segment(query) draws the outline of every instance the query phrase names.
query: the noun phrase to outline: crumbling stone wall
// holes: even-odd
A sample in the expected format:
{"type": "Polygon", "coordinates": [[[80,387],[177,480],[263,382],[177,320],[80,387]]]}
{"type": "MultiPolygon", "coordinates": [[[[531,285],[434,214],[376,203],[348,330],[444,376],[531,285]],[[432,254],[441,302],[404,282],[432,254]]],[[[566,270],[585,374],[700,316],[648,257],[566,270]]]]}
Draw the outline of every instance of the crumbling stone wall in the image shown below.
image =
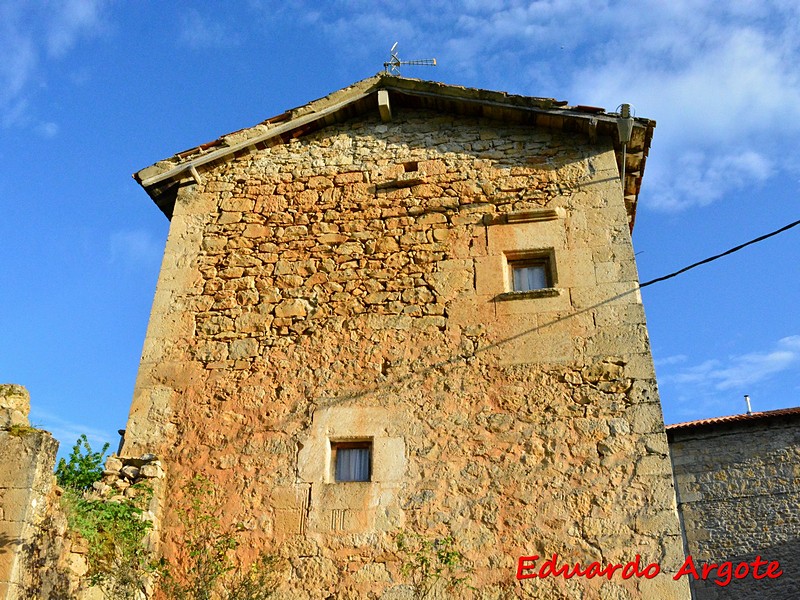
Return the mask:
{"type": "Polygon", "coordinates": [[[650,579],[514,579],[519,555],[559,555],[565,563],[626,562],[636,556],[673,574],[683,559],[670,468],[628,226],[610,140],[591,144],[583,137],[440,114],[406,111],[384,124],[376,116],[355,120],[203,170],[201,183],[182,187],[177,199],[127,429],[124,453],[154,452],[162,458],[169,478],[162,511],[165,552],[172,555],[181,531],[173,510],[183,502],[182,483],[197,471],[209,476],[228,495],[223,518],[243,527],[242,561],[263,548],[288,559],[283,598],[397,598],[405,589],[393,537],[401,529],[428,535],[452,534],[475,568],[480,598],[685,598],[685,582],[673,582],[669,574],[650,579]],[[508,259],[529,250],[552,252],[554,288],[541,296],[508,294],[508,259]],[[372,439],[374,464],[372,482],[335,483],[331,478],[331,442],[342,439],[372,439]]]}
{"type": "MultiPolygon", "coordinates": [[[[714,581],[726,581],[714,573],[708,580],[692,582],[695,599],[706,600],[761,597],[788,600],[800,597],[800,455],[800,415],[746,420],[733,423],[671,428],[669,432],[671,453],[679,504],[686,540],[686,550],[696,563],[751,562],[759,555],[766,561],[779,561],[783,573],[780,577],[755,580],[752,576],[721,586],[714,581]]],[[[761,566],[761,576],[766,572],[766,566],[761,566]]]]}
{"type": "Polygon", "coordinates": [[[31,428],[28,421],[30,398],[24,387],[11,384],[0,385],[0,598],[11,600],[33,597],[31,593],[37,582],[37,572],[42,554],[39,542],[42,529],[47,527],[49,520],[49,503],[53,486],[53,469],[58,443],[48,432],[31,428]]]}
{"type": "Polygon", "coordinates": [[[23,386],[11,384],[0,385],[0,600],[63,600],[76,597],[81,600],[97,600],[103,596],[99,590],[90,591],[84,577],[87,571],[85,556],[88,550],[85,540],[80,540],[68,532],[67,520],[61,505],[61,490],[56,484],[53,472],[59,443],[48,432],[29,427],[30,396],[23,386]]]}
{"type": "MultiPolygon", "coordinates": [[[[114,592],[92,583],[91,550],[89,541],[68,527],[68,510],[62,506],[61,495],[65,492],[57,486],[51,495],[45,522],[40,526],[35,546],[38,558],[36,568],[32,571],[28,589],[32,590],[28,598],[55,600],[102,600],[119,597],[114,592]]],[[[141,487],[156,491],[163,476],[163,471],[157,458],[150,453],[137,457],[129,457],[113,455],[107,457],[103,475],[84,496],[88,500],[123,503],[134,502],[143,509],[141,516],[142,520],[155,521],[154,514],[143,498],[150,494],[141,487]]],[[[140,543],[155,554],[156,541],[151,538],[158,533],[152,529],[140,543]]],[[[150,598],[153,591],[152,573],[144,571],[139,573],[150,598]]],[[[106,581],[113,582],[116,573],[107,573],[106,581]]]]}
{"type": "MultiPolygon", "coordinates": [[[[69,530],[61,500],[62,490],[56,485],[53,473],[58,443],[48,432],[31,428],[28,419],[30,398],[26,389],[20,385],[0,384],[0,600],[65,600],[72,597],[78,600],[100,600],[105,597],[102,590],[89,584],[88,542],[75,532],[69,530]]],[[[132,485],[143,483],[157,492],[163,473],[160,463],[153,454],[137,457],[108,457],[102,480],[95,483],[91,498],[125,502],[131,494],[132,485]]],[[[143,516],[151,520],[154,513],[146,511],[143,516]]]]}

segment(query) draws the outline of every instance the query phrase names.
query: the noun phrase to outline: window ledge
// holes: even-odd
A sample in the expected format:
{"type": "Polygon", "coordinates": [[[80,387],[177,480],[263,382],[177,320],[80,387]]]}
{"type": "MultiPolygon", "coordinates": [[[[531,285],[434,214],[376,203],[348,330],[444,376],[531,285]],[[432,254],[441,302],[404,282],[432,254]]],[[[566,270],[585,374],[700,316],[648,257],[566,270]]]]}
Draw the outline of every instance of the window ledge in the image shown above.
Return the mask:
{"type": "Polygon", "coordinates": [[[341,486],[345,485],[351,487],[367,487],[373,485],[378,482],[372,480],[368,481],[339,481],[333,480],[325,483],[326,485],[335,486],[341,486]]]}
{"type": "Polygon", "coordinates": [[[502,293],[496,296],[496,300],[504,301],[509,300],[528,299],[554,297],[561,295],[563,289],[550,287],[535,290],[523,291],[513,291],[502,293]]]}

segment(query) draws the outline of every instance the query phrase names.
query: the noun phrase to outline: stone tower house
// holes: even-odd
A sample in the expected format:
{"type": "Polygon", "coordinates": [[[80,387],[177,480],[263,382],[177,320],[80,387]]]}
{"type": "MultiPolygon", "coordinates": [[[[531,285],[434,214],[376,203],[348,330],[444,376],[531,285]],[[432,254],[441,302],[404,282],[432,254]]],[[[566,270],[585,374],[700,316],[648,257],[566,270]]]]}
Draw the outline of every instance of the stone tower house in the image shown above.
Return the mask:
{"type": "Polygon", "coordinates": [[[168,470],[167,490],[161,494],[160,533],[166,554],[172,553],[183,482],[197,471],[211,478],[226,497],[224,519],[243,524],[243,554],[269,548],[288,559],[284,598],[403,598],[394,538],[399,531],[453,537],[475,568],[476,598],[683,598],[687,588],[669,577],[683,561],[669,459],[630,238],[638,191],[655,122],[636,118],[622,188],[616,114],[562,102],[377,75],[311,103],[153,165],[134,175],[171,223],[122,453],[156,452],[168,470]],[[516,579],[519,556],[556,554],[563,563],[659,563],[663,574],[653,578],[516,579]]]}

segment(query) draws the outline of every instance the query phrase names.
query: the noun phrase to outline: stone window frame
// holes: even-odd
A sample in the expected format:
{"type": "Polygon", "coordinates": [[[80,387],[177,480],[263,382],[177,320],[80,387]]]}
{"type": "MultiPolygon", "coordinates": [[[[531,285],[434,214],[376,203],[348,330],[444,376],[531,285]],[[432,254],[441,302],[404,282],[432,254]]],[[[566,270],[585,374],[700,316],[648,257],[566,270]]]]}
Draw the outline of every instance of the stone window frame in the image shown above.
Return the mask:
{"type": "Polygon", "coordinates": [[[331,467],[332,463],[331,442],[372,441],[371,486],[393,486],[403,481],[406,470],[406,452],[404,438],[397,431],[395,425],[396,413],[384,407],[366,406],[329,406],[315,410],[311,425],[304,436],[300,436],[300,446],[297,456],[297,468],[300,481],[321,487],[342,487],[333,480],[331,467]]]}
{"type": "Polygon", "coordinates": [[[496,297],[500,300],[508,300],[553,297],[560,295],[561,291],[557,286],[558,282],[557,262],[554,248],[541,248],[528,250],[503,252],[504,279],[506,291],[496,297]],[[544,265],[547,283],[546,287],[529,290],[514,290],[514,269],[532,265],[544,265]]]}

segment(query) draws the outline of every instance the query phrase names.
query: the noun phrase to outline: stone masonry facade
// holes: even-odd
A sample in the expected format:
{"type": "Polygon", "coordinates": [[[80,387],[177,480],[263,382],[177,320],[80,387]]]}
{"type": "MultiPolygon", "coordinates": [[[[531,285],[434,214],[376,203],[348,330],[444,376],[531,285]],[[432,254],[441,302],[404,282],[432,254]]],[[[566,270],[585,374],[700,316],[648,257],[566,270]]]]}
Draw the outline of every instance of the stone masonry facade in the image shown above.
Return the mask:
{"type": "Polygon", "coordinates": [[[729,419],[721,419],[671,426],[668,431],[680,512],[686,540],[686,551],[697,563],[752,562],[757,555],[766,561],[779,561],[783,575],[776,578],[733,580],[723,587],[715,583],[716,577],[691,583],[696,600],[714,600],[762,597],[778,600],[800,598],[800,409],[787,409],[729,419]]]}
{"type": "Polygon", "coordinates": [[[401,531],[437,536],[451,535],[475,569],[472,582],[478,598],[688,598],[686,583],[671,578],[683,560],[669,459],[630,237],[630,216],[621,196],[616,155],[608,139],[420,108],[394,109],[389,121],[376,110],[208,165],[179,188],[125,438],[124,455],[156,454],[168,475],[160,510],[162,552],[179,561],[180,525],[175,511],[185,500],[182,485],[196,472],[209,477],[225,497],[223,520],[243,528],[239,558],[246,563],[262,549],[284,557],[281,598],[410,598],[394,538],[401,531]],[[565,563],[624,563],[640,555],[642,564],[659,563],[663,574],[655,578],[515,579],[518,556],[554,554],[565,563]],[[331,460],[338,444],[354,442],[369,444],[373,469],[367,482],[335,482],[331,460]],[[510,262],[533,257],[547,262],[551,278],[548,289],[521,293],[510,290],[510,262]]]}

